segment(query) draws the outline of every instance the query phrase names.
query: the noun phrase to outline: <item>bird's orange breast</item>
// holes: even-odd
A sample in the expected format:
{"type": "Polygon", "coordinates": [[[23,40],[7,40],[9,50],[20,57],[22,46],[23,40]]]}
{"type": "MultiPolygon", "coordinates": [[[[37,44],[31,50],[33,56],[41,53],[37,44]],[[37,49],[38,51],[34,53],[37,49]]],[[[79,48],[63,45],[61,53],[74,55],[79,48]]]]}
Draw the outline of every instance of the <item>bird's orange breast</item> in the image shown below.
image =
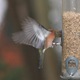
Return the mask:
{"type": "Polygon", "coordinates": [[[45,44],[46,49],[47,48],[52,46],[52,43],[55,37],[55,35],[53,31],[51,31],[51,32],[46,39],[45,44]]]}

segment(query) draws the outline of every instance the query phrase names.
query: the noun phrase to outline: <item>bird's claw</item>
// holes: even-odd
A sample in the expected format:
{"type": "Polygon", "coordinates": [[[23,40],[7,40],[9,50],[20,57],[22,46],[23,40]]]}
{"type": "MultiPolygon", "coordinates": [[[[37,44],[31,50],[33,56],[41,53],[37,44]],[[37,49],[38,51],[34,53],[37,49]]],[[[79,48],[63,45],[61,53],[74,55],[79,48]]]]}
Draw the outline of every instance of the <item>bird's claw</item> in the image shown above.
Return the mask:
{"type": "Polygon", "coordinates": [[[46,49],[42,49],[44,50],[41,52],[45,53],[46,49]]]}

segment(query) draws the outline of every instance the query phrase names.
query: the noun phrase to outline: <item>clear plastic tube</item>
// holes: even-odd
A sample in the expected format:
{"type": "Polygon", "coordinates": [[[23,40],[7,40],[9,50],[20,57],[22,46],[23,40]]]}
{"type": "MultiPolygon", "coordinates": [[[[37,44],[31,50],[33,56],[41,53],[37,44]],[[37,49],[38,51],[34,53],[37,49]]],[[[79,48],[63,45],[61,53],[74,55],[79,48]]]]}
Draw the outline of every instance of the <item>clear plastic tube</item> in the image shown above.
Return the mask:
{"type": "Polygon", "coordinates": [[[79,78],[80,80],[80,0],[63,0],[62,3],[62,9],[63,7],[62,14],[63,24],[62,29],[63,27],[63,41],[62,39],[63,43],[62,48],[62,54],[63,52],[62,57],[62,72],[63,78],[70,79],[68,78],[72,78],[76,79],[79,78]]]}

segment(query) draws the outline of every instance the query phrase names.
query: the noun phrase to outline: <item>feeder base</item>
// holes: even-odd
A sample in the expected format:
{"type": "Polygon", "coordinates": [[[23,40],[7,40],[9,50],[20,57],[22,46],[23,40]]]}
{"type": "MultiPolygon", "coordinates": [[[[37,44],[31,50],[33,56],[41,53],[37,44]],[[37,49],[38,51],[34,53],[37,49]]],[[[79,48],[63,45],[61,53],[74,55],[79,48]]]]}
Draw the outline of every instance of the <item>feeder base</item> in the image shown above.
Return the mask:
{"type": "Polygon", "coordinates": [[[78,71],[72,76],[70,76],[67,72],[65,73],[61,76],[59,76],[63,79],[73,79],[74,80],[75,79],[80,80],[80,71],[78,71]]]}

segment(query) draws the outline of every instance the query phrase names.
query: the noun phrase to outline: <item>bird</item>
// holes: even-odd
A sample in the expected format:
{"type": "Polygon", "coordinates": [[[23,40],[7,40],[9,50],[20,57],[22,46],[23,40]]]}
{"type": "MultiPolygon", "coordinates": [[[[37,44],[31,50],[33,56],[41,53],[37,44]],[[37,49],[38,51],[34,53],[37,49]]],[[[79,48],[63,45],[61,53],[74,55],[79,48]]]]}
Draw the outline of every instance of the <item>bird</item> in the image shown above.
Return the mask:
{"type": "Polygon", "coordinates": [[[45,51],[49,48],[54,46],[55,44],[54,45],[54,40],[56,37],[57,36],[61,36],[61,31],[56,31],[52,29],[49,30],[44,27],[44,26],[40,24],[35,20],[30,17],[27,17],[22,23],[22,31],[16,32],[12,34],[12,40],[16,43],[28,45],[33,46],[35,48],[39,49],[40,54],[41,52],[40,62],[40,66],[39,67],[41,68],[43,62],[44,56],[45,51]]]}

